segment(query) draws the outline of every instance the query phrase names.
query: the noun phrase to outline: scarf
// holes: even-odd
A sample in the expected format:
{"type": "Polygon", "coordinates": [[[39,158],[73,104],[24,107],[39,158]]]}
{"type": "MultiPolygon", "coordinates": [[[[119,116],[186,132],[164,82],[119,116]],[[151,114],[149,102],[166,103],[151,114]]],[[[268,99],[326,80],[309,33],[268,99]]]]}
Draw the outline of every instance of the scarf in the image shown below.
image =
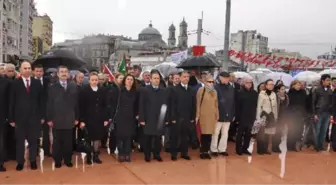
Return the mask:
{"type": "Polygon", "coordinates": [[[209,90],[211,92],[215,90],[214,86],[210,87],[211,86],[205,86],[205,88],[209,90]]]}
{"type": "Polygon", "coordinates": [[[270,96],[272,92],[271,90],[266,89],[266,91],[265,91],[268,96],[270,96]]]}
{"type": "Polygon", "coordinates": [[[286,94],[284,93],[282,94],[278,92],[278,94],[277,92],[279,99],[280,97],[280,100],[284,101],[286,98],[286,94]]]}

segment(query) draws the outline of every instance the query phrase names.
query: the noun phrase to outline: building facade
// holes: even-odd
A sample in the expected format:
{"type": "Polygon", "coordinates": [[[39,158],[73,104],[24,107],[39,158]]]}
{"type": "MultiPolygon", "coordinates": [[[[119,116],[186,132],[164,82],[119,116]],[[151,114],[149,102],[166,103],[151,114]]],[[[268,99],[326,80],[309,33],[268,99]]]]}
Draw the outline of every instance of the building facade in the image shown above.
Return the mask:
{"type": "MultiPolygon", "coordinates": [[[[269,52],[268,45],[268,37],[266,37],[262,35],[255,30],[250,30],[242,31],[244,30],[240,30],[236,33],[232,33],[231,35],[230,46],[230,50],[241,51],[258,54],[266,54],[269,52]]],[[[243,66],[248,70],[252,70],[258,67],[258,66],[254,64],[246,63],[245,62],[235,58],[230,58],[234,61],[241,64],[241,69],[243,66]]]]}
{"type": "Polygon", "coordinates": [[[323,60],[323,59],[326,60],[336,60],[336,46],[334,49],[329,52],[327,52],[323,54],[318,56],[317,58],[323,60]]]}
{"type": "Polygon", "coordinates": [[[176,37],[175,33],[176,29],[174,25],[172,24],[171,24],[168,30],[169,31],[168,44],[168,48],[175,48],[176,46],[176,37]]]}
{"type": "Polygon", "coordinates": [[[19,57],[20,53],[19,40],[20,42],[20,13],[21,1],[17,0],[2,0],[2,13],[1,17],[2,25],[2,62],[8,62],[13,60],[14,59],[19,57]]]}
{"type": "Polygon", "coordinates": [[[43,52],[45,52],[51,49],[52,45],[53,29],[53,23],[51,19],[48,15],[44,14],[46,15],[40,16],[35,16],[33,20],[33,36],[41,38],[43,41],[43,52]]]}
{"type": "Polygon", "coordinates": [[[36,58],[43,53],[43,40],[39,37],[33,37],[33,56],[31,57],[36,58]]]}
{"type": "Polygon", "coordinates": [[[20,48],[20,55],[23,56],[28,56],[33,57],[34,53],[33,52],[33,32],[32,28],[33,24],[33,19],[34,15],[36,12],[35,4],[34,0],[23,0],[21,1],[20,10],[20,40],[19,44],[20,48]]]}
{"type": "Polygon", "coordinates": [[[182,22],[180,24],[180,30],[179,30],[180,32],[178,42],[178,47],[182,50],[184,50],[188,48],[188,25],[185,20],[185,18],[183,18],[182,22]]]}

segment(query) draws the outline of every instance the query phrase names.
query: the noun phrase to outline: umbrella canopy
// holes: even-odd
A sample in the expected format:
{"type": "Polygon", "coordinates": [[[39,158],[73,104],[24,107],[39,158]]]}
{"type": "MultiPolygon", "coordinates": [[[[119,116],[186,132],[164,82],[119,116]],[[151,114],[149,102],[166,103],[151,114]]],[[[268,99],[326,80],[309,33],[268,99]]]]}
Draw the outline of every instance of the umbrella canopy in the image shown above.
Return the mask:
{"type": "Polygon", "coordinates": [[[307,83],[307,84],[311,84],[316,81],[319,81],[321,76],[321,75],[315,72],[309,71],[304,71],[302,72],[301,72],[294,76],[294,79],[297,80],[303,81],[307,83]]]}
{"type": "Polygon", "coordinates": [[[261,83],[265,81],[264,78],[269,72],[262,71],[258,70],[260,71],[252,71],[248,73],[253,79],[254,86],[255,88],[261,83]]]}
{"type": "Polygon", "coordinates": [[[55,50],[51,50],[38,57],[33,64],[34,65],[38,65],[38,64],[42,65],[45,69],[50,68],[56,68],[61,65],[67,66],[70,70],[76,70],[82,67],[85,63],[82,59],[77,56],[72,52],[67,50],[57,49],[55,50]]]}
{"type": "Polygon", "coordinates": [[[264,81],[268,80],[266,79],[272,79],[275,83],[278,79],[279,80],[283,81],[284,85],[288,87],[289,87],[292,81],[294,80],[292,76],[286,73],[282,72],[273,72],[268,74],[264,77],[264,81]]]}
{"type": "Polygon", "coordinates": [[[57,69],[55,68],[49,68],[44,72],[48,73],[52,73],[57,72],[57,69]]]}
{"type": "Polygon", "coordinates": [[[265,68],[257,68],[256,71],[261,71],[265,73],[271,73],[273,72],[269,69],[265,68]]]}
{"type": "Polygon", "coordinates": [[[216,68],[221,66],[219,63],[210,57],[208,56],[194,56],[190,57],[181,62],[177,67],[178,68],[188,69],[199,68],[216,68]]]}
{"type": "Polygon", "coordinates": [[[177,67],[177,64],[176,64],[172,62],[164,62],[162,63],[155,66],[154,65],[154,69],[155,69],[159,70],[161,74],[162,74],[164,78],[168,77],[169,75],[173,73],[179,72],[182,70],[175,67],[177,67]]]}
{"type": "Polygon", "coordinates": [[[252,80],[253,77],[247,73],[246,72],[242,72],[238,71],[237,72],[233,72],[234,76],[235,74],[236,79],[241,78],[251,78],[252,80]]]}
{"type": "Polygon", "coordinates": [[[319,73],[320,75],[327,74],[328,74],[332,77],[336,77],[336,69],[326,69],[324,70],[319,73]]]}

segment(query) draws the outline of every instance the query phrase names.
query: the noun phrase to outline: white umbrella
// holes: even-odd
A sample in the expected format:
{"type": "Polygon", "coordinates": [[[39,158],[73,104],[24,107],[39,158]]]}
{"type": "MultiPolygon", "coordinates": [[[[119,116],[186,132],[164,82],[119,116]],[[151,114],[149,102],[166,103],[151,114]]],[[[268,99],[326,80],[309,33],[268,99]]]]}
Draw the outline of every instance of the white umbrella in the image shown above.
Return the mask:
{"type": "Polygon", "coordinates": [[[237,79],[240,78],[252,78],[252,76],[245,72],[240,72],[238,71],[233,73],[237,79]]]}
{"type": "Polygon", "coordinates": [[[336,77],[336,69],[326,69],[324,70],[319,73],[320,75],[327,74],[328,74],[332,77],[336,77]]]}
{"type": "Polygon", "coordinates": [[[164,62],[162,63],[155,66],[154,65],[154,69],[155,69],[159,70],[161,74],[162,74],[164,78],[169,76],[172,73],[179,72],[182,70],[177,68],[176,69],[177,64],[173,62],[164,62]]]}
{"type": "Polygon", "coordinates": [[[255,89],[256,89],[259,84],[265,81],[264,78],[264,76],[268,74],[266,71],[266,73],[262,71],[251,71],[250,73],[249,71],[249,75],[253,78],[253,81],[255,89]]]}
{"type": "Polygon", "coordinates": [[[294,76],[294,79],[297,80],[303,81],[307,83],[308,84],[310,84],[316,81],[320,80],[321,75],[315,72],[309,71],[305,71],[301,72],[294,76]]]}
{"type": "Polygon", "coordinates": [[[263,78],[265,82],[268,79],[272,79],[275,83],[278,79],[279,80],[283,81],[284,85],[288,87],[289,87],[292,81],[293,81],[293,77],[290,75],[286,73],[282,72],[273,72],[275,73],[270,73],[264,76],[266,77],[263,78]]]}
{"type": "Polygon", "coordinates": [[[273,72],[269,69],[265,68],[257,68],[256,71],[261,71],[267,73],[271,73],[273,72]]]}

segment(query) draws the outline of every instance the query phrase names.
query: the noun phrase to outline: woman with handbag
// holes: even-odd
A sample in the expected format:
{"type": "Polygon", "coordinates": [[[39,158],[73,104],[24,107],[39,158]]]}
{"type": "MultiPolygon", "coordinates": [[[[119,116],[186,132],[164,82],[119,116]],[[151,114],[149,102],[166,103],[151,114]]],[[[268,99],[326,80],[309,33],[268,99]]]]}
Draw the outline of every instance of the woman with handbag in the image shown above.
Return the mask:
{"type": "Polygon", "coordinates": [[[120,89],[119,95],[113,100],[117,102],[112,102],[113,108],[112,106],[113,112],[112,123],[115,127],[115,131],[114,131],[116,138],[118,150],[119,162],[132,162],[130,157],[132,149],[131,147],[132,137],[135,131],[136,125],[135,126],[136,115],[138,115],[138,94],[136,88],[135,77],[129,74],[125,76],[120,89]]]}
{"type": "Polygon", "coordinates": [[[213,77],[209,75],[209,76],[206,77],[205,86],[199,89],[197,93],[197,105],[196,120],[196,124],[200,124],[201,132],[201,137],[200,158],[203,159],[211,159],[211,157],[209,153],[211,144],[212,134],[214,134],[216,125],[217,122],[219,117],[217,93],[214,87],[214,82],[215,82],[213,77]]]}
{"type": "Polygon", "coordinates": [[[261,129],[259,133],[258,132],[257,143],[257,153],[261,155],[266,154],[271,154],[268,149],[269,145],[269,141],[276,132],[276,122],[278,118],[278,109],[277,96],[273,90],[274,88],[274,81],[270,79],[265,82],[266,90],[259,93],[258,102],[257,107],[256,120],[258,120],[263,117],[267,118],[266,119],[266,124],[265,128],[261,129]]]}
{"type": "Polygon", "coordinates": [[[88,155],[87,159],[87,163],[90,164],[95,163],[100,164],[103,162],[99,158],[99,148],[100,142],[105,131],[104,127],[108,125],[108,118],[106,94],[106,90],[102,89],[102,87],[98,87],[98,73],[91,73],[89,76],[89,85],[82,88],[79,98],[80,112],[80,127],[86,126],[88,133],[88,137],[92,144],[94,149],[93,154],[93,159],[91,155],[88,155]]]}

